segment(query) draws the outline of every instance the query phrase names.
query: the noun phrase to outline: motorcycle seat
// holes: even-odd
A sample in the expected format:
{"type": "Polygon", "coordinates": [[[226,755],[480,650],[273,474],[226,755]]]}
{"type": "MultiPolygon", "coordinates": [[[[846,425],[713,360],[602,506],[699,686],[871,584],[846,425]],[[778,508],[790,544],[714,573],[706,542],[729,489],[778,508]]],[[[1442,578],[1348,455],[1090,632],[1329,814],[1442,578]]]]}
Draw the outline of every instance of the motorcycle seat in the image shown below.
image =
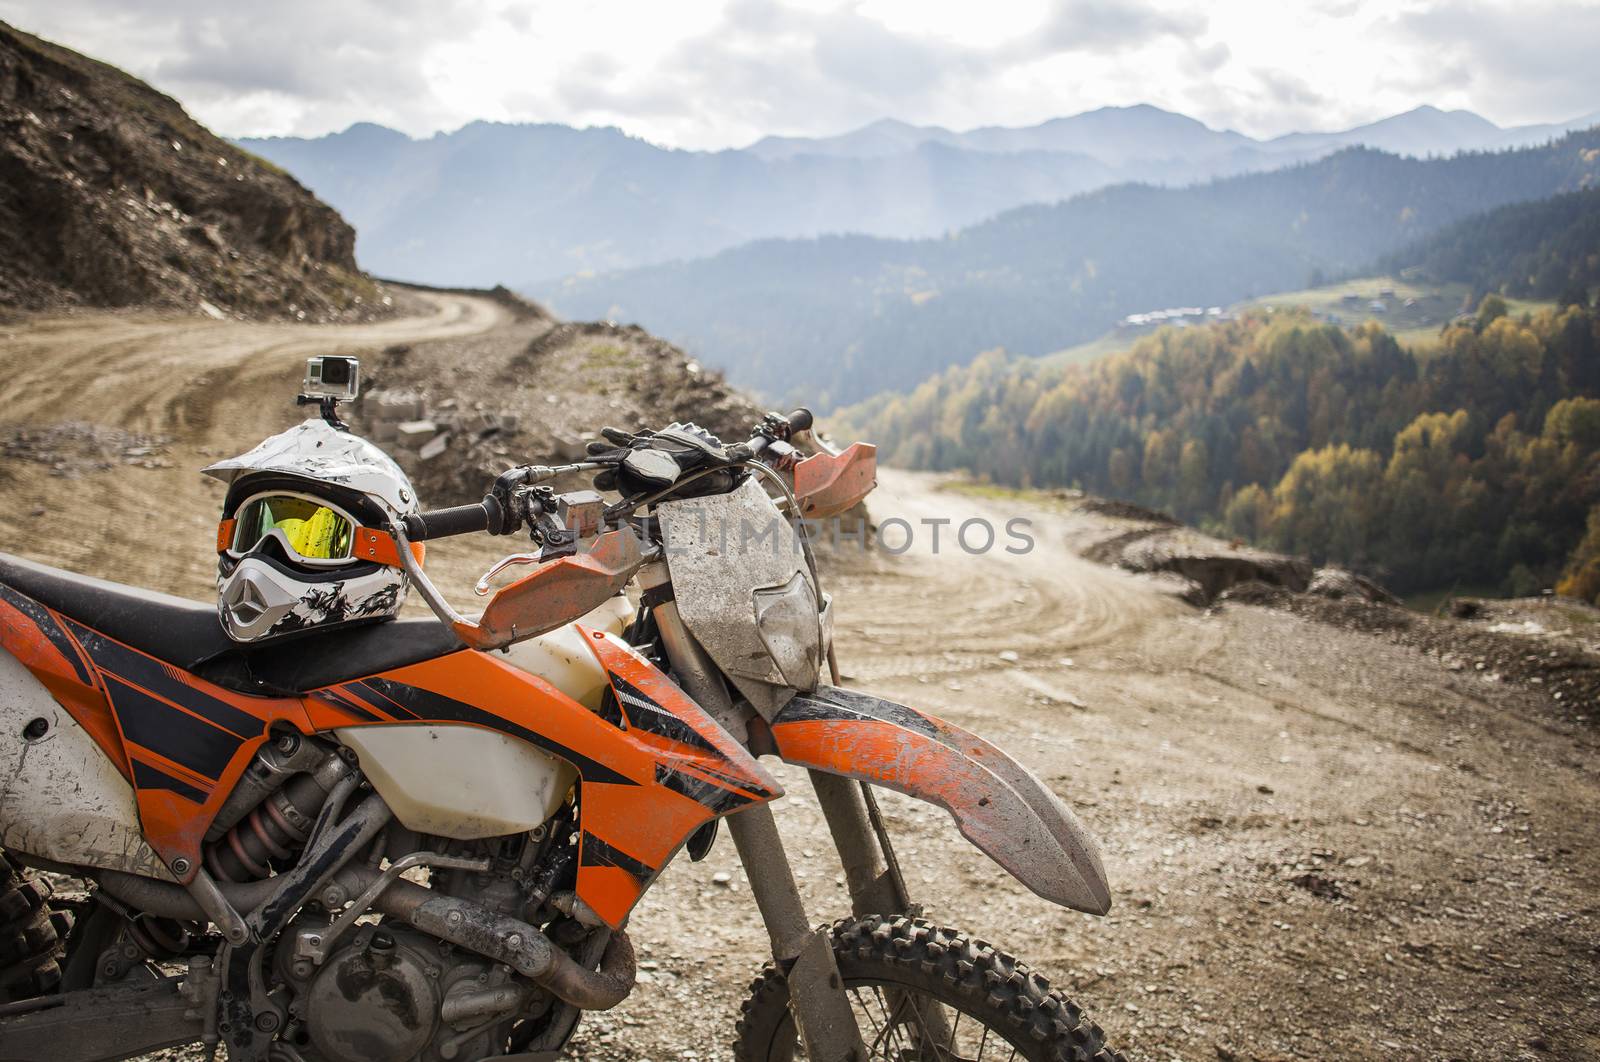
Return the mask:
{"type": "Polygon", "coordinates": [[[111,639],[226,688],[252,695],[293,695],[438,657],[465,648],[452,631],[433,618],[394,620],[314,632],[253,646],[233,642],[223,629],[214,605],[65,571],[0,552],[0,599],[10,600],[5,590],[21,595],[111,639]]]}

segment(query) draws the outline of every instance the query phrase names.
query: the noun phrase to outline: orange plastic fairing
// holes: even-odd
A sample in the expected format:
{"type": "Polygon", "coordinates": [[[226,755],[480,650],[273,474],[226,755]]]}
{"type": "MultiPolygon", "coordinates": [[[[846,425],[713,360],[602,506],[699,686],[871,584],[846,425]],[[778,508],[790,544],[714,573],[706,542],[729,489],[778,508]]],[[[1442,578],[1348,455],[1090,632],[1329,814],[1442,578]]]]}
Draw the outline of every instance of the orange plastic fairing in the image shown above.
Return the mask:
{"type": "Polygon", "coordinates": [[[800,516],[810,519],[821,519],[844,513],[864,499],[876,487],[876,446],[858,441],[837,455],[819,453],[806,458],[794,467],[793,489],[800,506],[800,516]]]}
{"type": "Polygon", "coordinates": [[[351,725],[350,716],[360,716],[359,726],[454,722],[497,730],[534,745],[571,764],[579,773],[580,851],[576,894],[612,926],[618,927],[673,854],[702,824],[721,815],[774,798],[782,791],[753,757],[646,661],[607,634],[580,628],[611,680],[613,693],[597,712],[589,710],[542,679],[484,653],[465,651],[315,692],[308,699],[309,712],[317,729],[351,725]]]}
{"type": "Polygon", "coordinates": [[[585,551],[540,564],[534,571],[497,592],[477,622],[465,621],[454,623],[454,630],[464,643],[478,649],[495,649],[557,629],[593,611],[623,588],[637,571],[643,560],[638,538],[630,529],[602,533],[585,551]]]}
{"type": "Polygon", "coordinates": [[[1073,814],[1038,778],[997,747],[960,728],[905,706],[851,690],[822,686],[812,693],[795,696],[770,723],[773,739],[783,760],[817,770],[862,780],[931,802],[951,812],[962,834],[1041,897],[1075,909],[1101,915],[1110,909],[1110,894],[1096,844],[1073,814]]]}
{"type": "Polygon", "coordinates": [[[0,587],[0,643],[34,673],[63,707],[85,728],[133,785],[145,839],[170,867],[183,858],[189,868],[176,876],[187,881],[200,865],[200,844],[212,819],[263,741],[270,724],[281,721],[304,731],[310,726],[299,698],[249,697],[219,687],[110,638],[7,587],[0,587]]]}

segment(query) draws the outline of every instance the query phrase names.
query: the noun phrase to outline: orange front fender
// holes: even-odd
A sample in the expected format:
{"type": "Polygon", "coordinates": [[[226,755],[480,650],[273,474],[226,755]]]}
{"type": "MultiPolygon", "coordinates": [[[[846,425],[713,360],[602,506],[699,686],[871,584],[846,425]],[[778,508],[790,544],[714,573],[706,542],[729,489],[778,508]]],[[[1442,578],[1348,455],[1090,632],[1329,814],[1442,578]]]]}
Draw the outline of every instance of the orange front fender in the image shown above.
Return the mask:
{"type": "Polygon", "coordinates": [[[1110,893],[1096,843],[1069,808],[1033,774],[1001,750],[969,732],[911,708],[855,691],[822,685],[812,693],[795,696],[771,722],[772,734],[781,759],[813,769],[861,780],[931,802],[952,814],[962,835],[1041,897],[1077,910],[1103,915],[1110,909],[1110,893]]]}

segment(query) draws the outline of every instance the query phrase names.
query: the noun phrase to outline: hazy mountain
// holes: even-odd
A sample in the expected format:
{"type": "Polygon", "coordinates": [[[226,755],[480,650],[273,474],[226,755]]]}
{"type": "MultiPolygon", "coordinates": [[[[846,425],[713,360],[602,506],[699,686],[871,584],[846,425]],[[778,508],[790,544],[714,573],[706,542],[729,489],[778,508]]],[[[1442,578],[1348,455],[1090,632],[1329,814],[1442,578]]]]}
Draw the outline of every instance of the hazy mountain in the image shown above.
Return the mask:
{"type": "Polygon", "coordinates": [[[1496,206],[1579,188],[1600,178],[1600,128],[1540,148],[1420,160],[1354,147],[1310,164],[1180,189],[1121,184],[1055,205],[1021,207],[943,239],[893,240],[852,237],[758,242],[694,262],[669,264],[538,288],[559,314],[642,322],[775,399],[845,402],[915,381],[997,345],[1022,354],[1043,354],[1100,335],[1125,314],[1172,306],[1223,305],[1254,295],[1299,288],[1315,273],[1354,269],[1452,221],[1496,206]]]}
{"type": "Polygon", "coordinates": [[[1148,105],[1108,107],[1027,127],[981,127],[961,134],[933,126],[918,127],[887,119],[839,136],[814,139],[767,137],[744,149],[766,159],[789,159],[809,154],[863,158],[877,157],[931,143],[986,153],[1041,151],[1085,154],[1111,166],[1180,159],[1197,161],[1260,145],[1237,132],[1213,130],[1194,119],[1148,105]]]}
{"type": "Polygon", "coordinates": [[[319,140],[277,139],[243,141],[244,146],[296,174],[320,195],[341,207],[357,228],[359,260],[377,274],[437,283],[485,285],[503,279],[546,278],[710,254],[755,238],[851,231],[883,235],[942,233],[1026,202],[1057,200],[1120,179],[1120,172],[1089,157],[1035,152],[1000,157],[930,144],[878,159],[811,156],[773,163],[741,151],[693,152],[662,149],[614,129],[575,130],[562,125],[515,125],[478,122],[451,133],[415,141],[379,126],[361,125],[319,140]]]}
{"type": "Polygon", "coordinates": [[[1461,147],[1484,147],[1485,120],[1422,109],[1355,131],[1264,143],[1150,106],[1102,109],[1025,128],[986,127],[961,133],[885,120],[831,139],[768,138],[739,151],[696,152],[665,149],[608,128],[576,130],[562,125],[478,123],[420,140],[365,123],[317,140],[279,138],[242,141],[243,146],[289,170],[356,224],[360,261],[378,274],[437,283],[486,285],[505,280],[526,282],[704,256],[756,239],[850,233],[897,237],[939,236],[1024,204],[1054,202],[1088,190],[1129,181],[1177,185],[1289,165],[1368,139],[1403,154],[1445,153],[1455,135],[1461,147]]]}
{"type": "Polygon", "coordinates": [[[1463,151],[1536,145],[1571,131],[1600,124],[1600,112],[1559,123],[1503,128],[1472,112],[1424,106],[1368,124],[1333,132],[1298,132],[1260,141],[1230,130],[1215,131],[1197,120],[1148,105],[1108,107],[1027,127],[983,127],[963,133],[884,120],[838,136],[817,138],[766,137],[744,149],[767,159],[787,159],[809,154],[866,158],[904,151],[928,142],[982,152],[1065,151],[1083,153],[1110,165],[1178,159],[1194,161],[1222,156],[1258,153],[1261,167],[1278,155],[1299,159],[1318,156],[1349,146],[1365,146],[1408,156],[1448,155],[1463,151]]]}
{"type": "Polygon", "coordinates": [[[1588,128],[1600,123],[1600,112],[1561,123],[1503,128],[1472,112],[1463,110],[1443,111],[1430,106],[1423,106],[1401,114],[1341,132],[1289,134],[1266,142],[1265,147],[1272,151],[1288,151],[1303,155],[1308,152],[1320,153],[1357,145],[1372,147],[1394,153],[1418,157],[1450,155],[1465,150],[1489,150],[1538,145],[1575,130],[1588,128]]]}
{"type": "Polygon", "coordinates": [[[807,155],[856,158],[876,158],[910,151],[926,143],[936,143],[948,146],[958,146],[960,135],[938,126],[917,126],[886,118],[847,133],[825,138],[766,136],[742,150],[771,162],[807,155]]]}

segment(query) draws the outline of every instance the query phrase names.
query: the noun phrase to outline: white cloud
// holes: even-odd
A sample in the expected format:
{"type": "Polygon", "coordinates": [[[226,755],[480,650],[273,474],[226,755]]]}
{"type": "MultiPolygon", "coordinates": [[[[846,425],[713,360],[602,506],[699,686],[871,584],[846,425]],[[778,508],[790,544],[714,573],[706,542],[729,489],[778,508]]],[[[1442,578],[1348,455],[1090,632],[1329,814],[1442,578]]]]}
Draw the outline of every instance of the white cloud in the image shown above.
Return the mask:
{"type": "Polygon", "coordinates": [[[930,4],[923,0],[680,0],[667,5],[618,0],[285,0],[269,5],[205,0],[0,0],[0,18],[130,70],[181,99],[199,119],[227,134],[319,134],[369,119],[421,136],[477,119],[616,125],[657,142],[696,148],[740,145],[766,133],[827,134],[886,116],[959,128],[985,124],[1026,124],[1103,105],[1148,102],[1255,135],[1346,126],[1426,103],[1470,107],[1503,124],[1561,119],[1600,108],[1600,67],[1591,54],[1600,33],[1600,3],[1421,0],[1213,0],[1205,5],[1158,0],[989,0],[975,4],[930,4]]]}
{"type": "Polygon", "coordinates": [[[1543,115],[1566,118],[1600,110],[1600,4],[1535,1],[1508,7],[1478,2],[1433,5],[1398,18],[1400,32],[1431,50],[1436,65],[1449,73],[1464,96],[1493,96],[1504,111],[1535,122],[1543,115]]]}

